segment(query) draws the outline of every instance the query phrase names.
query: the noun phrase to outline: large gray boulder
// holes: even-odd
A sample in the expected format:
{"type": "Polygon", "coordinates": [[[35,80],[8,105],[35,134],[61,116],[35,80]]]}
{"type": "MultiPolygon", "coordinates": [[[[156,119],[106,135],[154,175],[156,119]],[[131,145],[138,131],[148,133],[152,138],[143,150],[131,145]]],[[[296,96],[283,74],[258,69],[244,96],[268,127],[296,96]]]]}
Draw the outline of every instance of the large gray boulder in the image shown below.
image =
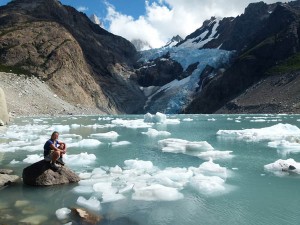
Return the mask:
{"type": "Polygon", "coordinates": [[[65,166],[60,167],[58,171],[53,171],[50,167],[50,163],[43,160],[40,161],[35,163],[25,168],[23,171],[22,178],[23,176],[23,182],[28,185],[37,186],[49,186],[62,184],[75,183],[80,181],[80,180],[79,176],[65,166]]]}
{"type": "Polygon", "coordinates": [[[11,175],[12,171],[13,172],[12,170],[4,169],[0,169],[0,188],[4,186],[6,186],[12,183],[14,183],[18,181],[19,180],[19,176],[15,175],[11,175]]]}
{"type": "Polygon", "coordinates": [[[0,86],[0,126],[8,123],[9,119],[7,108],[6,100],[4,92],[0,86]]]}

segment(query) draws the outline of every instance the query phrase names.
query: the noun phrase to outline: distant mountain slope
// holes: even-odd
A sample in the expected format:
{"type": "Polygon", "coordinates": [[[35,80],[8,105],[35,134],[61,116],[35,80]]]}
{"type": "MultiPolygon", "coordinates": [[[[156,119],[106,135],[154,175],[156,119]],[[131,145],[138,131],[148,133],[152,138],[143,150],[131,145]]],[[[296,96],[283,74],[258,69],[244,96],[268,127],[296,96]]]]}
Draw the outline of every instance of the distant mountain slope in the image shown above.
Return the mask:
{"type": "MultiPolygon", "coordinates": [[[[260,18],[259,26],[255,29],[247,26],[243,29],[249,28],[250,37],[245,38],[241,35],[242,41],[237,44],[231,43],[228,41],[223,43],[229,48],[235,47],[238,52],[237,58],[232,66],[221,76],[217,76],[200,92],[196,94],[195,98],[185,110],[186,113],[210,113],[215,112],[240,113],[270,113],[289,112],[300,113],[299,107],[293,107],[298,105],[299,99],[300,87],[297,83],[300,69],[299,51],[300,17],[300,1],[295,1],[287,4],[281,3],[269,6],[263,3],[252,4],[244,11],[255,15],[259,12],[264,12],[260,18]]],[[[245,15],[236,18],[236,25],[232,27],[232,37],[237,37],[236,27],[241,21],[245,15]]]]}
{"type": "Polygon", "coordinates": [[[130,42],[118,36],[111,34],[90,21],[86,15],[77,11],[71,7],[62,5],[58,0],[15,0],[4,6],[0,7],[0,63],[2,70],[10,70],[17,73],[21,72],[41,78],[62,98],[75,104],[80,104],[88,106],[96,106],[104,112],[111,113],[132,113],[144,105],[144,96],[139,89],[129,78],[132,73],[132,66],[135,62],[136,50],[130,42]]]}

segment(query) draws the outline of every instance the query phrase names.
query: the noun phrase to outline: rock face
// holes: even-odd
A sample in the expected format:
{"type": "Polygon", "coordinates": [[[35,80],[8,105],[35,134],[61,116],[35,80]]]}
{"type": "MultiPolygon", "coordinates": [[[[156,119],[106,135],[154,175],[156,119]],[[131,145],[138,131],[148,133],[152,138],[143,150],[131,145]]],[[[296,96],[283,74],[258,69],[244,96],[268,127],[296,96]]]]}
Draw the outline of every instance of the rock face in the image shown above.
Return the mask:
{"type": "Polygon", "coordinates": [[[57,172],[54,172],[50,167],[50,163],[43,160],[42,160],[29,166],[24,169],[23,172],[22,176],[23,178],[23,182],[28,185],[37,186],[47,186],[63,184],[74,183],[79,182],[80,180],[79,176],[77,175],[65,166],[61,167],[57,172]]]}
{"type": "Polygon", "coordinates": [[[77,11],[71,7],[62,5],[58,0],[38,0],[33,2],[29,0],[15,0],[4,6],[0,7],[0,67],[2,71],[20,74],[34,75],[47,83],[56,94],[63,99],[75,105],[80,104],[87,107],[97,107],[106,113],[132,113],[144,103],[144,96],[135,83],[130,80],[130,76],[133,72],[132,65],[135,61],[136,51],[133,45],[123,38],[111,34],[92,22],[86,15],[77,11]]]}
{"type": "MultiPolygon", "coordinates": [[[[236,59],[232,66],[226,71],[213,79],[207,84],[186,109],[185,113],[248,113],[299,113],[299,98],[298,94],[300,90],[298,83],[298,71],[300,71],[299,57],[300,53],[299,37],[300,29],[300,0],[285,4],[277,4],[268,6],[263,3],[252,4],[246,9],[245,14],[238,18],[249,22],[249,15],[255,15],[259,12],[262,12],[256,29],[251,31],[251,39],[242,39],[247,41],[240,46],[236,46],[227,44],[228,49],[236,48],[239,51],[236,59]],[[268,16],[263,16],[268,10],[272,8],[268,16]],[[271,101],[266,102],[267,99],[271,101]]],[[[232,35],[238,35],[235,31],[232,35]]]]}
{"type": "Polygon", "coordinates": [[[9,121],[9,118],[7,108],[6,100],[4,92],[0,86],[0,126],[5,124],[9,121]]]}

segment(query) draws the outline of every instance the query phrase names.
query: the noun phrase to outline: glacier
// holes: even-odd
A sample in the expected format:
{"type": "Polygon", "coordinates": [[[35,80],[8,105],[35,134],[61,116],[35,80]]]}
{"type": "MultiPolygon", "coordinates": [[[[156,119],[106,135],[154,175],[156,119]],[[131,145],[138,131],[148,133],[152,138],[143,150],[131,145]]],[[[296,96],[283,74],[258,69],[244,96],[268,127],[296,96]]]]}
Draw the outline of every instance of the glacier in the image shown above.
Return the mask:
{"type": "Polygon", "coordinates": [[[201,77],[201,74],[207,65],[208,65],[216,69],[227,67],[230,63],[235,53],[234,51],[229,51],[217,49],[197,49],[182,47],[174,47],[168,48],[153,49],[141,52],[140,63],[146,63],[157,58],[165,59],[164,56],[168,55],[173,60],[179,63],[185,71],[191,64],[198,63],[198,65],[191,75],[181,80],[174,80],[164,86],[157,88],[150,87],[148,88],[141,87],[144,91],[155,90],[150,95],[148,92],[148,99],[143,109],[151,113],[160,112],[170,114],[180,113],[188,105],[199,86],[198,83],[201,77]]]}

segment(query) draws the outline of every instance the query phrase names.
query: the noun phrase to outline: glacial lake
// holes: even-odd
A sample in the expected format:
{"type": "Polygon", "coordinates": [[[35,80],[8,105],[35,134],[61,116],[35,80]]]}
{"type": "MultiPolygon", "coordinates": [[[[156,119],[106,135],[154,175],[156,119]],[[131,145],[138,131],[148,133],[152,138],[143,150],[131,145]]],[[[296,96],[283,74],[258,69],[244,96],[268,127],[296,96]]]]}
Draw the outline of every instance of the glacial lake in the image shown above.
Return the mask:
{"type": "Polygon", "coordinates": [[[64,159],[67,166],[81,176],[81,181],[77,184],[48,187],[30,187],[20,183],[0,189],[0,224],[81,224],[64,213],[64,209],[82,208],[95,214],[104,216],[105,221],[98,224],[163,225],[283,225],[297,225],[300,220],[300,128],[300,115],[158,115],[90,116],[73,116],[41,118],[33,117],[16,118],[6,129],[0,131],[0,167],[14,170],[15,174],[21,177],[23,168],[42,159],[43,146],[55,129],[60,133],[59,139],[67,143],[68,151],[64,159]],[[288,169],[288,165],[294,165],[293,171],[288,169]]]}

